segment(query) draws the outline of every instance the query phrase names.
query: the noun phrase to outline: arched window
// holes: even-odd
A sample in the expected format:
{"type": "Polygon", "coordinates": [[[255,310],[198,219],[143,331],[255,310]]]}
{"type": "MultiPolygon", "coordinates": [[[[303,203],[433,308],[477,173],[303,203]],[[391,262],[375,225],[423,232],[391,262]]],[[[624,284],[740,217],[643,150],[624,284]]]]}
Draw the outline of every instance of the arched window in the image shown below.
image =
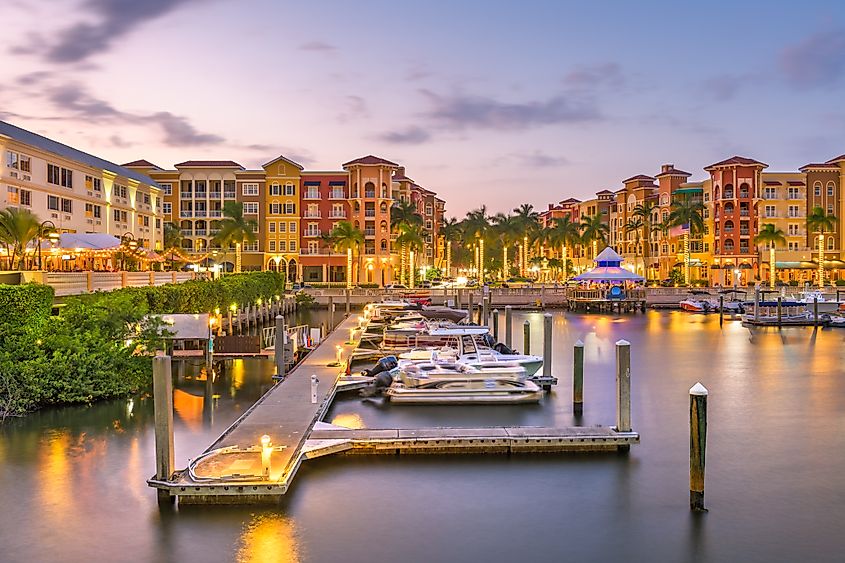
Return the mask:
{"type": "Polygon", "coordinates": [[[830,235],[827,239],[827,250],[829,251],[834,250],[834,238],[830,235]]]}
{"type": "Polygon", "coordinates": [[[382,251],[386,251],[387,249],[387,241],[386,239],[382,239],[380,245],[380,247],[382,251]]]}
{"type": "Polygon", "coordinates": [[[814,196],[818,198],[821,197],[822,186],[821,182],[817,181],[814,184],[814,196]]]}
{"type": "Polygon", "coordinates": [[[724,249],[726,253],[733,253],[735,245],[732,239],[726,239],[724,242],[724,249]]]}
{"type": "Polygon", "coordinates": [[[381,190],[381,197],[385,199],[389,197],[387,185],[384,183],[382,183],[381,190]]]}
{"type": "Polygon", "coordinates": [[[387,204],[386,202],[382,202],[380,205],[380,210],[382,213],[386,213],[388,208],[387,209],[387,204]]]}
{"type": "Polygon", "coordinates": [[[387,225],[387,221],[383,220],[382,220],[380,224],[380,229],[381,233],[387,233],[388,229],[387,225]]]}
{"type": "Polygon", "coordinates": [[[733,221],[729,220],[728,220],[724,222],[724,232],[727,233],[732,233],[734,230],[734,225],[733,221]]]}
{"type": "Polygon", "coordinates": [[[267,270],[275,272],[277,271],[277,265],[275,260],[273,259],[269,259],[267,263],[267,270]]]}
{"type": "Polygon", "coordinates": [[[730,202],[729,202],[724,205],[724,213],[725,215],[729,215],[734,213],[734,204],[730,202]]]}
{"type": "Polygon", "coordinates": [[[742,198],[746,198],[750,197],[750,188],[748,184],[746,183],[742,183],[739,188],[739,197],[742,198]]]}
{"type": "Polygon", "coordinates": [[[720,196],[720,189],[718,185],[716,185],[713,190],[713,198],[714,200],[718,200],[720,196]]]}
{"type": "Polygon", "coordinates": [[[376,197],[375,186],[373,182],[367,182],[365,185],[365,192],[364,197],[367,198],[374,198],[376,197]]]}
{"type": "Polygon", "coordinates": [[[826,191],[827,193],[826,194],[828,198],[834,197],[835,191],[835,186],[834,182],[830,181],[832,182],[828,182],[826,191]]]}
{"type": "Polygon", "coordinates": [[[669,212],[668,211],[664,211],[662,215],[662,221],[667,221],[669,216],[669,212]]]}
{"type": "Polygon", "coordinates": [[[661,253],[665,255],[668,254],[669,248],[668,249],[668,244],[665,242],[662,244],[661,253]]]}
{"type": "Polygon", "coordinates": [[[660,205],[668,205],[669,203],[669,198],[668,194],[665,193],[661,195],[660,201],[660,205]]]}
{"type": "Polygon", "coordinates": [[[354,212],[356,213],[360,212],[360,205],[358,201],[355,201],[353,206],[354,208],[354,212]]]}
{"type": "Polygon", "coordinates": [[[732,199],[734,196],[734,189],[732,185],[733,184],[727,184],[724,188],[724,199],[732,199]]]}

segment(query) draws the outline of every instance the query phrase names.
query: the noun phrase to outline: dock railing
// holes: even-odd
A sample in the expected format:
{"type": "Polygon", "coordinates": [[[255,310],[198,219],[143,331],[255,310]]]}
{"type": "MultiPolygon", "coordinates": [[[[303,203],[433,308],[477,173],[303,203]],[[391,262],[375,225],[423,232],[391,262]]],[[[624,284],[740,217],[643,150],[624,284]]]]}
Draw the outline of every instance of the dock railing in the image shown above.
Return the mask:
{"type": "Polygon", "coordinates": [[[75,272],[54,272],[32,271],[22,273],[22,283],[35,282],[52,286],[57,297],[76,295],[98,291],[108,291],[128,287],[158,286],[170,283],[179,283],[196,278],[196,274],[192,272],[156,272],[152,271],[142,272],[97,272],[93,271],[75,272]]]}

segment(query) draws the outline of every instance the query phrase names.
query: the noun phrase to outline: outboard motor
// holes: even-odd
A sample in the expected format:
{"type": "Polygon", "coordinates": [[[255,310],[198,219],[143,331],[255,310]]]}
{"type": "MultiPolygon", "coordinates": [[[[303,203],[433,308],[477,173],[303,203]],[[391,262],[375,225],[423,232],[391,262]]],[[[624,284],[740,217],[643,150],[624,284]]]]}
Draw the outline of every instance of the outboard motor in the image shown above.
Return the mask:
{"type": "Polygon", "coordinates": [[[483,343],[488,347],[493,348],[494,348],[496,344],[496,342],[491,334],[487,333],[482,336],[483,343]]]}
{"type": "Polygon", "coordinates": [[[515,355],[516,352],[503,343],[499,342],[494,345],[493,349],[501,354],[506,355],[515,355]]]}
{"type": "Polygon", "coordinates": [[[362,375],[373,377],[384,372],[388,372],[398,366],[398,359],[394,356],[386,356],[380,359],[373,368],[362,371],[362,375]]]}

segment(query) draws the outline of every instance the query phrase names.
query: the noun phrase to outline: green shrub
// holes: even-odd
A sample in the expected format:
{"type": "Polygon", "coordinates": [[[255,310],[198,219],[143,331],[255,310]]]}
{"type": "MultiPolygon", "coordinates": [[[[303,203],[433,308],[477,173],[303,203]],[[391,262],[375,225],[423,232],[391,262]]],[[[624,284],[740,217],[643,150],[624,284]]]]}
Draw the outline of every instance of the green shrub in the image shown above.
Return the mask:
{"type": "Polygon", "coordinates": [[[53,289],[42,285],[0,286],[0,307],[4,314],[0,320],[0,419],[9,414],[18,414],[48,405],[91,402],[96,400],[124,396],[150,385],[151,357],[138,352],[159,348],[165,327],[155,315],[167,313],[202,313],[225,308],[232,303],[243,305],[283,293],[284,276],[272,271],[229,275],[213,281],[199,280],[153,287],[128,288],[67,298],[59,316],[51,316],[53,289]]]}

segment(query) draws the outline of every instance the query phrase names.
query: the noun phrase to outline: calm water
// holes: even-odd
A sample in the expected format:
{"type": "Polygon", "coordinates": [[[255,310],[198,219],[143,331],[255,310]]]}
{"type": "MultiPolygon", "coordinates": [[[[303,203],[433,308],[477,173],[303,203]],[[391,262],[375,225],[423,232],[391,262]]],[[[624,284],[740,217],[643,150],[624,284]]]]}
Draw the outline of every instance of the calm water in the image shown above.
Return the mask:
{"type": "MultiPolygon", "coordinates": [[[[373,427],[608,424],[614,423],[614,342],[622,337],[632,343],[633,424],[643,439],[628,455],[397,457],[328,458],[306,462],[283,505],[275,508],[189,507],[159,512],[154,491],[144,484],[154,467],[152,402],[149,397],[40,412],[0,427],[0,559],[4,561],[403,561],[806,561],[842,561],[845,518],[845,416],[844,331],[796,329],[750,331],[731,321],[720,329],[717,317],[654,312],[628,317],[554,315],[554,365],[562,383],[540,406],[451,408],[398,407],[352,398],[337,401],[327,419],[349,426],[373,427]],[[688,512],[688,389],[698,380],[710,389],[706,515],[694,516],[688,512]],[[576,421],[571,410],[571,345],[580,337],[586,344],[584,416],[576,421]]],[[[208,397],[193,365],[176,376],[175,406],[177,466],[200,451],[271,384],[271,367],[266,361],[239,361],[208,397]]],[[[514,340],[521,349],[522,320],[531,320],[535,352],[542,341],[540,314],[514,314],[514,340]]]]}

